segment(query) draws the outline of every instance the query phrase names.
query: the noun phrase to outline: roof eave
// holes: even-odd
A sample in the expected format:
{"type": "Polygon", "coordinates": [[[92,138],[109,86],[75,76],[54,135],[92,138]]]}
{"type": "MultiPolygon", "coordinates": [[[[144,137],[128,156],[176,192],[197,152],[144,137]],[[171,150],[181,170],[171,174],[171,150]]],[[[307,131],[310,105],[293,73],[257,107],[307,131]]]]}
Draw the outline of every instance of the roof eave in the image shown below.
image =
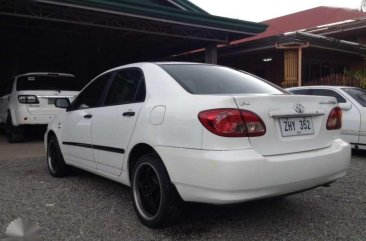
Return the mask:
{"type": "MultiPolygon", "coordinates": [[[[201,13],[185,11],[181,10],[169,9],[161,7],[145,7],[140,4],[134,4],[126,2],[114,3],[110,3],[103,5],[100,4],[101,1],[95,1],[91,0],[87,1],[75,0],[66,0],[62,1],[54,0],[34,0],[35,2],[51,4],[62,6],[69,6],[110,13],[156,20],[158,21],[175,23],[188,26],[192,26],[223,31],[234,34],[249,36],[258,34],[265,31],[268,26],[262,23],[257,23],[233,19],[210,15],[201,13]]],[[[244,36],[237,36],[229,40],[239,39],[244,36]]]]}
{"type": "Polygon", "coordinates": [[[276,48],[275,47],[276,44],[289,44],[301,46],[305,43],[309,43],[309,47],[319,48],[324,49],[356,55],[363,57],[366,57],[366,46],[361,45],[356,43],[349,42],[327,37],[304,33],[298,32],[291,33],[272,36],[256,40],[243,43],[239,45],[234,46],[230,46],[222,48],[223,53],[220,55],[225,56],[230,56],[243,53],[253,52],[261,50],[276,48]]]}

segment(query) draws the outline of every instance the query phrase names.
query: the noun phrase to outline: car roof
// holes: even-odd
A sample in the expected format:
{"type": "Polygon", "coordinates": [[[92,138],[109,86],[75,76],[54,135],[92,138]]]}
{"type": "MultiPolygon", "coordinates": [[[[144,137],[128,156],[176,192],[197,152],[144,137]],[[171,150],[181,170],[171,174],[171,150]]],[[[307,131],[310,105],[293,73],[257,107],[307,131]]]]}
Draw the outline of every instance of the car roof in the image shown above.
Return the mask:
{"type": "Polygon", "coordinates": [[[28,72],[30,73],[26,73],[18,75],[13,78],[16,78],[26,76],[52,76],[69,77],[76,77],[72,74],[64,73],[48,72],[28,72]]]}
{"type": "Polygon", "coordinates": [[[309,86],[293,87],[287,88],[285,89],[291,91],[289,90],[304,89],[314,89],[318,88],[325,89],[333,88],[337,89],[344,88],[357,88],[359,87],[345,86],[336,86],[328,85],[330,86],[324,85],[320,85],[318,86],[309,86]]]}
{"type": "Polygon", "coordinates": [[[206,63],[189,62],[181,62],[177,61],[173,62],[167,61],[162,61],[160,62],[153,62],[154,64],[161,65],[192,65],[192,64],[197,65],[208,64],[206,63]]]}

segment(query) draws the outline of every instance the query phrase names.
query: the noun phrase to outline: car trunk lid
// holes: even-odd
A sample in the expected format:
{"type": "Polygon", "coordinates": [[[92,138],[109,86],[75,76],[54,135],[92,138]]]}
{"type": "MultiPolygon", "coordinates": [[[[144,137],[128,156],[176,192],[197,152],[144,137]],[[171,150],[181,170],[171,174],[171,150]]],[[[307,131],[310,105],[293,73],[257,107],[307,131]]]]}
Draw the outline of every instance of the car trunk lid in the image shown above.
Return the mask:
{"type": "Polygon", "coordinates": [[[257,114],[263,121],[266,127],[266,131],[265,135],[258,137],[249,137],[249,140],[254,149],[262,155],[275,155],[289,153],[293,153],[323,148],[330,146],[336,132],[327,130],[326,125],[329,113],[336,105],[335,99],[331,97],[301,96],[287,95],[260,95],[235,96],[234,99],[239,109],[249,110],[257,114]]]}

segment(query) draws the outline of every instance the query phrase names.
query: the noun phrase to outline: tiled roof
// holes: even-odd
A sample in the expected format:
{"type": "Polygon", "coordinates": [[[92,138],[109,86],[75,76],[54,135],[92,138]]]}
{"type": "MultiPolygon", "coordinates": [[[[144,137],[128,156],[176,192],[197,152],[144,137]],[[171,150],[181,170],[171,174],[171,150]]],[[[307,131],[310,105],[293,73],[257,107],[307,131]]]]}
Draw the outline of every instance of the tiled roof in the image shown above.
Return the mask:
{"type": "Polygon", "coordinates": [[[353,19],[363,18],[366,17],[366,12],[362,12],[357,10],[342,8],[326,7],[322,6],[287,15],[272,19],[262,22],[269,25],[266,31],[256,36],[235,41],[232,42],[233,45],[251,41],[285,33],[290,32],[311,28],[322,25],[353,19]]]}

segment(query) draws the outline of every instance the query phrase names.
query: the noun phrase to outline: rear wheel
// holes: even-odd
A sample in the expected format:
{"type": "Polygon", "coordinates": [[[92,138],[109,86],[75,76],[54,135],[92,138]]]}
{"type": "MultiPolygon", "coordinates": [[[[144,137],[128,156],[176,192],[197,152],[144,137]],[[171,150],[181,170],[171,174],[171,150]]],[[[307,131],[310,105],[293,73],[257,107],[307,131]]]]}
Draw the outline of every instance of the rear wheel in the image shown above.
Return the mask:
{"type": "Polygon", "coordinates": [[[147,226],[154,228],[157,228],[167,226],[177,221],[181,213],[182,202],[175,188],[172,184],[164,165],[158,156],[154,154],[147,154],[138,159],[133,169],[132,176],[132,187],[131,187],[133,198],[134,208],[141,222],[147,226]]]}
{"type": "Polygon", "coordinates": [[[0,134],[6,134],[6,123],[2,124],[0,124],[0,134]]]}
{"type": "Polygon", "coordinates": [[[52,135],[49,139],[48,143],[47,154],[47,162],[49,171],[52,176],[57,177],[62,177],[66,175],[70,172],[71,167],[66,164],[65,162],[62,154],[56,137],[52,135]]]}
{"type": "Polygon", "coordinates": [[[9,114],[7,119],[6,128],[6,133],[7,139],[9,143],[14,143],[19,142],[23,140],[23,136],[19,127],[15,127],[13,124],[12,119],[10,114],[9,114]]]}

